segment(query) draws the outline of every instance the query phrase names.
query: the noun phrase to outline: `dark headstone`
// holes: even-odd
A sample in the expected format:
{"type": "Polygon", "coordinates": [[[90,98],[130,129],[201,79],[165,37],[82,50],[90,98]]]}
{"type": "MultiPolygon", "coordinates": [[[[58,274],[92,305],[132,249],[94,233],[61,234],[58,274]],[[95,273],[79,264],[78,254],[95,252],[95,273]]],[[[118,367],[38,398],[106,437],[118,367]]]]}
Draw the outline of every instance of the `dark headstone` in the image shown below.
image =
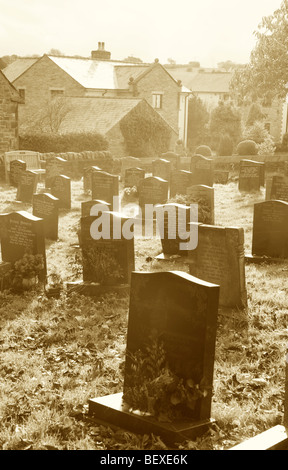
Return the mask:
{"type": "Polygon", "coordinates": [[[46,239],[57,240],[58,238],[58,223],[59,203],[59,199],[52,195],[47,193],[43,193],[39,194],[35,194],[33,197],[33,215],[37,217],[42,218],[44,222],[44,231],[46,239]]]}
{"type": "Polygon", "coordinates": [[[180,163],[180,155],[174,152],[170,151],[166,152],[161,155],[161,159],[167,160],[171,162],[171,170],[179,170],[181,166],[180,163]]]}
{"type": "Polygon", "coordinates": [[[68,176],[62,175],[58,175],[53,178],[51,186],[51,194],[57,198],[59,199],[59,209],[71,209],[71,180],[68,176]]]}
{"type": "Polygon", "coordinates": [[[125,176],[125,172],[127,168],[141,167],[141,159],[135,157],[129,156],[125,157],[122,157],[121,160],[121,176],[122,178],[125,176]]]}
{"type": "Polygon", "coordinates": [[[16,199],[19,201],[27,203],[32,203],[33,196],[37,189],[38,177],[37,173],[31,170],[25,170],[27,171],[22,171],[20,175],[20,178],[17,189],[17,194],[16,199]]]}
{"type": "Polygon", "coordinates": [[[152,175],[158,177],[159,177],[169,182],[170,181],[171,167],[171,161],[164,159],[157,159],[152,161],[152,175]]]}
{"type": "Polygon", "coordinates": [[[17,187],[20,180],[21,173],[24,171],[26,171],[26,162],[25,162],[21,160],[14,160],[10,162],[10,172],[9,174],[10,184],[16,187],[17,187]]]}
{"type": "Polygon", "coordinates": [[[83,188],[84,192],[93,190],[92,189],[92,173],[96,171],[102,171],[99,167],[95,166],[92,166],[84,168],[83,173],[83,188]]]}
{"type": "Polygon", "coordinates": [[[238,185],[239,191],[248,191],[246,192],[259,191],[262,184],[264,186],[264,164],[260,162],[256,162],[249,160],[241,160],[240,162],[239,177],[239,181],[238,185]]]}
{"type": "Polygon", "coordinates": [[[97,217],[93,216],[81,217],[81,232],[83,264],[83,280],[99,283],[104,285],[111,284],[130,284],[130,277],[135,265],[134,258],[134,236],[130,239],[125,239],[122,233],[123,226],[128,219],[121,216],[121,214],[110,212],[105,212],[97,217]],[[95,223],[100,223],[100,216],[102,225],[100,229],[101,233],[106,227],[107,220],[109,224],[107,235],[102,235],[99,239],[95,239],[95,223]],[[118,238],[115,237],[116,225],[120,232],[118,238]]]}
{"type": "Polygon", "coordinates": [[[191,157],[190,166],[190,170],[192,174],[191,181],[191,185],[196,185],[200,184],[212,187],[214,182],[214,161],[208,158],[197,154],[191,157]]]}
{"type": "Polygon", "coordinates": [[[198,204],[198,221],[206,224],[213,225],[215,224],[214,215],[214,187],[209,187],[205,185],[194,185],[187,188],[187,199],[188,199],[187,203],[192,204],[198,204]]]}
{"type": "Polygon", "coordinates": [[[152,205],[161,204],[166,204],[168,197],[168,187],[169,183],[161,178],[152,176],[143,179],[140,184],[138,192],[139,194],[139,205],[142,210],[145,208],[145,204],[154,204],[152,205]]]}
{"type": "Polygon", "coordinates": [[[191,221],[190,218],[191,214],[190,211],[190,207],[180,204],[175,204],[169,203],[157,207],[157,224],[162,244],[163,254],[168,255],[179,255],[186,256],[188,252],[187,249],[181,249],[181,243],[189,242],[189,225],[191,221]],[[162,213],[158,210],[161,208],[164,209],[162,213]],[[163,216],[159,218],[160,214],[163,216]],[[187,239],[185,236],[187,232],[187,239]]]}
{"type": "Polygon", "coordinates": [[[117,211],[120,209],[119,204],[118,200],[118,207],[116,199],[119,199],[119,175],[113,175],[109,173],[102,171],[94,171],[92,174],[92,199],[97,199],[101,200],[106,201],[110,204],[112,204],[113,210],[117,211]],[[116,207],[114,206],[116,201],[116,207]]]}
{"type": "Polygon", "coordinates": [[[275,258],[288,258],[288,202],[271,200],[255,204],[254,205],[253,233],[252,244],[252,255],[261,256],[265,256],[275,258]]]}
{"type": "Polygon", "coordinates": [[[25,211],[19,211],[6,214],[0,215],[0,227],[1,249],[2,260],[13,263],[23,257],[26,252],[34,255],[39,254],[43,255],[44,266],[45,266],[43,271],[39,277],[43,280],[46,274],[46,259],[45,246],[44,223],[43,219],[34,216],[25,211]]]}
{"type": "Polygon", "coordinates": [[[215,170],[214,173],[214,182],[217,184],[227,184],[229,180],[229,171],[215,170]]]}
{"type": "Polygon", "coordinates": [[[231,307],[244,308],[247,304],[247,297],[245,277],[244,242],[244,232],[243,228],[227,228],[200,224],[198,227],[198,244],[196,249],[188,252],[189,258],[189,268],[190,274],[206,281],[220,285],[220,291],[219,304],[226,307],[231,307]]]}
{"type": "Polygon", "coordinates": [[[124,393],[89,400],[89,414],[95,413],[97,417],[137,432],[160,435],[166,441],[177,442],[197,437],[205,432],[212,421],[211,410],[219,291],[219,286],[202,281],[186,273],[176,272],[143,273],[133,272],[131,278],[131,287],[125,368],[124,375],[124,393]],[[135,396],[139,397],[138,389],[143,384],[149,388],[152,373],[159,374],[159,364],[165,363],[166,373],[155,384],[157,393],[163,392],[161,398],[155,403],[155,393],[151,396],[149,402],[136,403],[131,396],[136,389],[135,396]],[[146,357],[150,349],[154,354],[148,374],[142,375],[137,371],[139,364],[134,362],[133,358],[138,355],[146,357]],[[172,391],[179,385],[193,396],[193,400],[178,399],[180,395],[172,393],[171,389],[165,388],[166,378],[172,379],[172,391]],[[165,409],[160,421],[157,412],[157,405],[165,409]],[[130,407],[141,411],[136,413],[128,411],[130,407]],[[195,390],[204,391],[196,397],[195,390]],[[169,423],[169,412],[172,416],[169,423]],[[149,411],[148,416],[143,413],[149,411]]]}
{"type": "Polygon", "coordinates": [[[173,170],[172,172],[171,170],[170,185],[170,198],[172,198],[176,196],[177,195],[185,195],[186,193],[187,188],[191,185],[191,181],[192,173],[188,171],[184,170],[173,170]]]}
{"type": "Polygon", "coordinates": [[[134,187],[134,185],[137,189],[140,183],[145,177],[145,170],[141,168],[132,167],[125,170],[124,188],[125,187],[134,187]]]}
{"type": "Polygon", "coordinates": [[[68,161],[62,158],[53,156],[48,158],[47,157],[46,164],[45,183],[45,187],[47,188],[51,188],[53,184],[53,181],[56,176],[62,175],[66,175],[67,162],[68,161]]]}
{"type": "Polygon", "coordinates": [[[273,176],[272,178],[270,195],[270,199],[273,200],[280,200],[288,202],[288,178],[284,176],[273,176]]]}

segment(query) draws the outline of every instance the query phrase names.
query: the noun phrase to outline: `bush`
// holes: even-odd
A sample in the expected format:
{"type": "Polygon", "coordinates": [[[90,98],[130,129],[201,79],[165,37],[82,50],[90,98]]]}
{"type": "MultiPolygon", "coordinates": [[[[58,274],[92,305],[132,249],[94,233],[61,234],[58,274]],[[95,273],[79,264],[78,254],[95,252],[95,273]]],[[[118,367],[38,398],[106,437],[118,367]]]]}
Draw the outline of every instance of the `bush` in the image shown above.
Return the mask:
{"type": "Polygon", "coordinates": [[[206,145],[199,145],[195,150],[195,154],[197,154],[201,155],[205,157],[209,157],[212,156],[212,151],[210,147],[206,145]]]}
{"type": "Polygon", "coordinates": [[[234,147],[233,142],[231,138],[228,134],[224,135],[220,138],[220,139],[218,151],[218,155],[221,156],[231,156],[233,153],[233,149],[234,147]]]}
{"type": "Polygon", "coordinates": [[[271,135],[269,135],[262,143],[257,145],[258,153],[260,155],[272,155],[275,153],[276,147],[274,143],[274,141],[271,135]]]}
{"type": "Polygon", "coordinates": [[[260,121],[256,121],[252,126],[246,128],[243,133],[243,138],[246,140],[253,140],[256,144],[260,144],[265,141],[266,138],[270,135],[268,131],[265,127],[265,126],[264,122],[260,121]]]}
{"type": "Polygon", "coordinates": [[[19,136],[19,150],[28,150],[43,153],[56,152],[54,153],[77,152],[87,151],[108,150],[108,142],[105,137],[98,133],[93,132],[85,132],[81,133],[62,134],[46,133],[27,133],[19,136]]]}
{"type": "Polygon", "coordinates": [[[255,155],[258,153],[256,144],[254,141],[250,140],[246,140],[239,142],[239,144],[237,146],[237,154],[242,156],[245,155],[255,155]]]}

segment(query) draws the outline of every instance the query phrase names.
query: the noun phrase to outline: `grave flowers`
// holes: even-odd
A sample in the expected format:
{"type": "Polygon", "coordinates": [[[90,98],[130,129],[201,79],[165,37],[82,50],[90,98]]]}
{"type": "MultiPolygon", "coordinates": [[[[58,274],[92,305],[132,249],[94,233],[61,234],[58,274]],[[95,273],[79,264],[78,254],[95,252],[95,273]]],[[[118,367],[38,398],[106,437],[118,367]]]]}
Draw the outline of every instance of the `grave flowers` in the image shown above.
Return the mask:
{"type": "Polygon", "coordinates": [[[44,269],[44,260],[42,255],[38,254],[34,255],[29,253],[25,253],[21,259],[15,261],[13,269],[13,286],[17,289],[22,289],[26,290],[36,285],[38,281],[38,276],[40,272],[44,269]]]}

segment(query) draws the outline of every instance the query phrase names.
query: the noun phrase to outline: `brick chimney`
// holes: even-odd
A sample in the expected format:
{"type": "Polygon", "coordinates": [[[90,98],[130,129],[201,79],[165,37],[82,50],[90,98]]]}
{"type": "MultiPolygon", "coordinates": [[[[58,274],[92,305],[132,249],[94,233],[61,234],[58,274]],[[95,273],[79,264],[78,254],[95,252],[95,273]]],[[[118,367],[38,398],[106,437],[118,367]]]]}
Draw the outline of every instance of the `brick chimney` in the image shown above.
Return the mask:
{"type": "Polygon", "coordinates": [[[92,51],[91,52],[91,57],[92,59],[105,60],[109,60],[111,56],[111,52],[105,50],[105,43],[103,42],[98,42],[98,50],[92,51]]]}

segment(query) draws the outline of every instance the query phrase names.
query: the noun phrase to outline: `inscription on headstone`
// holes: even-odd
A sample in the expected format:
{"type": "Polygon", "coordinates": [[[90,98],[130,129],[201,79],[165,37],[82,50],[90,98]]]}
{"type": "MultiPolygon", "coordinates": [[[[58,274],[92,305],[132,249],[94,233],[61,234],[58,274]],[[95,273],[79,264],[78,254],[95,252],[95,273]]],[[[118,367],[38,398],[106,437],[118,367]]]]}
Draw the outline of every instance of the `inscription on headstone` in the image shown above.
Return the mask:
{"type": "Polygon", "coordinates": [[[249,160],[241,160],[240,162],[239,177],[239,181],[238,185],[239,191],[248,191],[246,192],[255,191],[259,191],[261,185],[264,185],[264,167],[262,163],[249,160]]]}
{"type": "Polygon", "coordinates": [[[71,209],[71,180],[68,176],[62,175],[58,175],[53,178],[51,186],[51,194],[57,198],[59,199],[59,208],[64,209],[71,209]]]}
{"type": "Polygon", "coordinates": [[[284,176],[273,176],[272,179],[271,186],[270,199],[275,200],[280,200],[288,202],[288,178],[284,176]]]}
{"type": "Polygon", "coordinates": [[[46,163],[45,184],[46,188],[51,188],[53,184],[53,181],[56,176],[62,175],[66,175],[67,162],[68,161],[60,157],[56,157],[54,156],[47,159],[46,163]]]}
{"type": "Polygon", "coordinates": [[[145,177],[145,170],[141,168],[138,168],[132,167],[125,170],[125,176],[124,187],[134,187],[138,188],[140,183],[145,177]]]}
{"type": "MultiPolygon", "coordinates": [[[[113,205],[113,196],[119,196],[119,175],[113,175],[109,173],[102,171],[96,171],[92,173],[92,199],[97,199],[107,201],[108,203],[113,205]]],[[[121,208],[115,206],[115,200],[114,202],[113,210],[117,211],[121,208]]]]}

